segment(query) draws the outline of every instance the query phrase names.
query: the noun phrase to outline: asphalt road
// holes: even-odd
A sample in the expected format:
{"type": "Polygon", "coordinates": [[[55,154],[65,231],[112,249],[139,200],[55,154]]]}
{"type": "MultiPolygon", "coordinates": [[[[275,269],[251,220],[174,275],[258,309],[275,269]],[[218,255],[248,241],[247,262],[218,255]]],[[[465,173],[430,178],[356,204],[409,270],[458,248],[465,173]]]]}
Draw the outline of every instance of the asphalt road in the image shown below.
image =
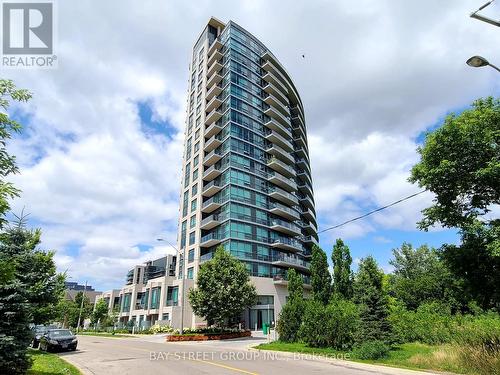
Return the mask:
{"type": "Polygon", "coordinates": [[[249,344],[256,344],[262,339],[251,339],[219,342],[181,343],[166,343],[163,338],[112,338],[85,336],[79,336],[78,351],[61,353],[62,357],[82,370],[83,374],[104,375],[130,375],[197,374],[269,374],[276,375],[307,374],[367,375],[374,374],[394,375],[399,374],[429,374],[420,372],[360,364],[344,361],[327,362],[321,359],[271,352],[248,350],[249,344]]]}

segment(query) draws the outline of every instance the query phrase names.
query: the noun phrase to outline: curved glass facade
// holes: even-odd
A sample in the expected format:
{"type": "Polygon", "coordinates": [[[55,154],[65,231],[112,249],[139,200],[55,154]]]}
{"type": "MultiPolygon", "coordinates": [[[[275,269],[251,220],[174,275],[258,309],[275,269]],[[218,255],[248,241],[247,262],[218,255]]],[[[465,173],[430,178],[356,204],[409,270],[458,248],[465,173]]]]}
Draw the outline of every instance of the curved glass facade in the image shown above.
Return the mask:
{"type": "Polygon", "coordinates": [[[179,247],[183,253],[194,254],[188,262],[179,261],[179,278],[191,267],[211,258],[217,246],[223,246],[232,254],[244,262],[250,275],[278,280],[285,278],[287,269],[294,268],[303,276],[305,283],[309,283],[309,260],[311,246],[317,242],[317,228],[304,112],[300,98],[288,74],[270,51],[252,35],[233,22],[226,24],[209,23],[194,48],[189,87],[179,229],[179,247]]]}

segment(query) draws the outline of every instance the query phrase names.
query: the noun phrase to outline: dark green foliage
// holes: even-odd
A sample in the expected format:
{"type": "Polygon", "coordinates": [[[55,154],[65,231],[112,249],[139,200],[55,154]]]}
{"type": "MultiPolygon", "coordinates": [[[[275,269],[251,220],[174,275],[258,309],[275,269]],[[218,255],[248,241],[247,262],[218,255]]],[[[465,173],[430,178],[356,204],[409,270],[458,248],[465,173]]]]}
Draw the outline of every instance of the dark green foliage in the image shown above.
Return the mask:
{"type": "Polygon", "coordinates": [[[435,224],[439,223],[447,227],[462,227],[471,223],[479,216],[487,212],[491,205],[500,203],[500,100],[491,98],[479,99],[473,103],[473,108],[465,111],[458,115],[451,115],[447,117],[443,126],[435,131],[427,135],[424,145],[418,149],[422,160],[413,167],[410,180],[433,192],[436,196],[434,205],[424,210],[424,220],[419,224],[422,228],[426,229],[435,224]]]}
{"type": "Polygon", "coordinates": [[[367,360],[375,360],[387,357],[391,348],[387,344],[382,341],[378,340],[363,342],[360,346],[355,349],[353,353],[356,358],[367,360]]]}
{"type": "Polygon", "coordinates": [[[481,308],[486,309],[495,308],[500,311],[500,219],[486,224],[477,221],[470,225],[465,226],[461,231],[462,243],[460,246],[452,245],[443,245],[440,250],[442,257],[453,275],[456,283],[460,283],[463,287],[463,295],[465,299],[475,301],[481,308]]]}
{"type": "Polygon", "coordinates": [[[333,274],[333,289],[334,293],[338,294],[342,297],[348,299],[352,298],[353,288],[353,277],[351,269],[352,258],[351,257],[349,247],[343,243],[342,239],[337,239],[332,252],[333,274]]]}
{"type": "Polygon", "coordinates": [[[229,325],[232,320],[239,318],[244,309],[253,305],[256,299],[256,295],[255,286],[250,283],[250,279],[244,264],[229,254],[223,247],[219,247],[211,260],[204,263],[200,266],[197,278],[197,289],[189,289],[189,300],[195,314],[206,319],[208,324],[223,327],[229,325]]]}
{"type": "Polygon", "coordinates": [[[307,302],[300,333],[301,340],[312,347],[331,347],[340,350],[346,350],[351,348],[354,342],[356,330],[359,328],[359,315],[358,308],[353,302],[339,298],[333,298],[326,307],[321,302],[312,300],[307,302]]]}
{"type": "Polygon", "coordinates": [[[312,256],[310,269],[311,273],[312,295],[315,300],[319,301],[324,304],[327,304],[330,298],[331,294],[331,277],[330,273],[328,269],[328,264],[327,257],[325,253],[322,249],[317,246],[313,245],[312,250],[312,256]]]}
{"type": "Polygon", "coordinates": [[[355,278],[354,289],[354,301],[360,305],[360,310],[361,326],[358,332],[357,341],[359,342],[379,340],[386,341],[390,339],[390,324],[388,320],[389,311],[388,306],[388,297],[383,285],[383,272],[380,271],[375,260],[371,255],[361,260],[358,271],[355,278]]]}
{"type": "Polygon", "coordinates": [[[453,278],[448,268],[440,258],[438,252],[434,249],[424,245],[414,250],[411,244],[403,243],[399,249],[393,249],[393,254],[394,258],[389,262],[394,268],[394,272],[389,278],[389,282],[390,294],[405,305],[409,309],[413,310],[419,307],[422,303],[436,301],[445,302],[456,311],[463,304],[458,301],[462,296],[458,283],[453,278]]]}
{"type": "Polygon", "coordinates": [[[306,301],[302,299],[296,299],[287,302],[283,307],[281,311],[276,325],[276,329],[279,335],[280,340],[284,342],[296,342],[299,337],[299,330],[301,326],[305,308],[306,304],[306,301]]]}
{"type": "Polygon", "coordinates": [[[299,300],[303,299],[303,281],[300,275],[293,269],[289,269],[287,272],[287,276],[288,284],[287,286],[289,295],[287,300],[292,301],[299,300]]]}

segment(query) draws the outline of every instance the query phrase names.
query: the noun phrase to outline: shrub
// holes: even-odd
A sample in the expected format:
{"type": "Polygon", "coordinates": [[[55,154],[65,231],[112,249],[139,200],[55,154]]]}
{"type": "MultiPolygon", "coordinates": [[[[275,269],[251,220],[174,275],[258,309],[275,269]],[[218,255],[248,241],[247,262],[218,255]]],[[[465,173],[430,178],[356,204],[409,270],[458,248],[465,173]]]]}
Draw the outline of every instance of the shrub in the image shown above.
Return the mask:
{"type": "Polygon", "coordinates": [[[392,328],[394,341],[402,343],[407,342],[413,342],[417,341],[432,345],[450,342],[457,327],[462,318],[460,315],[452,316],[449,307],[435,302],[422,304],[416,311],[409,311],[401,304],[397,304],[392,307],[389,318],[392,328]]]}
{"type": "Polygon", "coordinates": [[[151,326],[148,331],[153,334],[162,333],[171,333],[175,330],[171,327],[166,325],[161,326],[158,324],[154,324],[156,325],[151,326]]]}
{"type": "Polygon", "coordinates": [[[356,358],[367,360],[374,360],[386,357],[390,351],[390,347],[383,342],[384,341],[376,340],[374,341],[368,341],[363,343],[358,347],[354,350],[353,355],[354,354],[356,358]]]}
{"type": "Polygon", "coordinates": [[[359,326],[359,314],[357,306],[352,302],[339,298],[335,298],[325,307],[320,303],[312,301],[307,303],[300,334],[301,339],[307,344],[313,347],[331,347],[339,350],[351,348],[354,342],[355,333],[359,326]]]}
{"type": "Polygon", "coordinates": [[[296,299],[298,300],[289,301],[284,305],[279,316],[276,327],[280,340],[286,342],[296,342],[299,336],[298,335],[302,322],[302,318],[304,314],[304,310],[306,303],[305,301],[296,299]]]}

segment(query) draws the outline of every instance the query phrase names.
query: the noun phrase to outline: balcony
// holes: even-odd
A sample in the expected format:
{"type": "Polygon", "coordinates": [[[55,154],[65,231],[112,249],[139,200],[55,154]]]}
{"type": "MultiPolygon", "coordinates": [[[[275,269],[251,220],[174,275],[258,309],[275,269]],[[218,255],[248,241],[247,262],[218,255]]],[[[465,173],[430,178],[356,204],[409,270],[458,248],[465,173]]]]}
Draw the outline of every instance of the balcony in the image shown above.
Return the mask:
{"type": "Polygon", "coordinates": [[[275,144],[272,144],[266,148],[266,151],[272,155],[273,155],[288,163],[294,163],[294,158],[291,154],[291,153],[285,150],[279,146],[275,144]]]}
{"type": "Polygon", "coordinates": [[[220,96],[214,96],[211,100],[210,99],[206,105],[205,110],[206,112],[210,112],[217,108],[222,104],[222,100],[218,97],[220,96]]]}
{"type": "Polygon", "coordinates": [[[307,151],[307,145],[306,140],[305,138],[301,136],[296,136],[298,137],[294,137],[293,140],[298,146],[306,149],[307,151]]]}
{"type": "Polygon", "coordinates": [[[311,221],[315,221],[316,220],[315,213],[309,208],[304,207],[301,212],[303,216],[307,219],[311,221]]]}
{"type": "Polygon", "coordinates": [[[297,173],[297,177],[298,177],[303,181],[307,183],[311,186],[312,186],[312,180],[310,174],[304,170],[298,170],[297,173]]]}
{"type": "Polygon", "coordinates": [[[221,171],[219,166],[213,165],[212,166],[205,170],[205,171],[203,175],[203,180],[207,181],[211,181],[212,180],[221,174],[221,171]]]}
{"type": "Polygon", "coordinates": [[[314,210],[314,203],[312,199],[312,198],[307,195],[302,195],[300,196],[299,197],[299,201],[300,203],[305,205],[313,210],[314,210]]]}
{"type": "Polygon", "coordinates": [[[270,224],[271,229],[279,232],[294,236],[302,234],[301,233],[301,228],[295,224],[278,219],[272,219],[270,223],[271,225],[270,224]]]}
{"type": "Polygon", "coordinates": [[[300,106],[298,105],[294,105],[296,106],[291,107],[291,113],[295,116],[299,116],[303,118],[304,118],[304,114],[300,106]]]}
{"type": "Polygon", "coordinates": [[[209,52],[208,56],[207,65],[210,66],[217,60],[220,60],[222,57],[223,56],[220,50],[216,48],[213,48],[211,55],[209,52]]]}
{"type": "Polygon", "coordinates": [[[285,250],[293,252],[298,252],[302,251],[302,244],[299,242],[295,240],[287,238],[280,238],[275,240],[275,241],[271,243],[271,247],[285,250]]]}
{"type": "MultiPolygon", "coordinates": [[[[263,77],[262,77],[264,81],[268,82],[268,83],[273,85],[280,91],[284,94],[286,95],[289,93],[288,88],[284,85],[282,81],[275,76],[272,72],[268,71],[268,73],[267,71],[263,77]]],[[[263,89],[266,90],[266,84],[263,89]]]]}
{"type": "Polygon", "coordinates": [[[212,65],[210,65],[207,71],[207,77],[209,77],[214,73],[218,72],[222,68],[222,64],[218,61],[220,60],[216,60],[212,65]]]}
{"type": "Polygon", "coordinates": [[[221,118],[223,114],[217,107],[216,109],[214,109],[206,116],[205,120],[205,124],[208,125],[209,125],[215,122],[221,118]]]}
{"type": "Polygon", "coordinates": [[[200,247],[211,247],[221,243],[221,239],[219,234],[217,233],[209,233],[201,238],[200,245],[200,247]]]}
{"type": "Polygon", "coordinates": [[[288,205],[297,205],[298,203],[298,199],[295,195],[288,192],[280,188],[276,187],[270,190],[269,195],[271,197],[284,203],[288,205]]]}
{"type": "Polygon", "coordinates": [[[302,227],[303,231],[304,229],[307,233],[315,235],[317,234],[317,229],[313,222],[305,222],[307,223],[303,223],[302,227]]]}
{"type": "Polygon", "coordinates": [[[300,214],[294,209],[286,206],[279,203],[271,203],[270,210],[271,213],[281,216],[289,220],[299,220],[300,218],[300,214]]]}
{"type": "Polygon", "coordinates": [[[299,167],[310,172],[310,166],[308,161],[304,158],[297,158],[295,162],[299,167]]]}
{"type": "Polygon", "coordinates": [[[287,177],[291,177],[295,176],[296,172],[292,166],[288,165],[279,159],[274,156],[267,161],[267,165],[274,170],[282,174],[287,177]]]}
{"type": "Polygon", "coordinates": [[[280,111],[283,115],[288,117],[290,116],[290,112],[286,104],[284,104],[273,95],[271,94],[267,94],[264,98],[264,102],[269,105],[280,111]]]}
{"type": "Polygon", "coordinates": [[[284,254],[281,254],[277,259],[273,260],[272,264],[276,266],[278,266],[290,268],[294,268],[298,270],[305,271],[309,271],[310,265],[310,263],[302,259],[295,256],[288,256],[284,254]]]}
{"type": "Polygon", "coordinates": [[[268,180],[276,185],[285,189],[289,191],[295,191],[297,190],[297,186],[294,180],[289,178],[287,178],[278,173],[274,172],[274,173],[268,175],[268,180]]]}
{"type": "Polygon", "coordinates": [[[262,66],[263,69],[267,72],[269,72],[275,75],[283,85],[287,84],[289,80],[285,77],[281,71],[275,66],[273,62],[268,59],[267,59],[263,65],[262,66]]]}
{"type": "Polygon", "coordinates": [[[272,143],[272,144],[276,144],[285,150],[289,152],[293,151],[293,145],[281,135],[274,131],[270,131],[265,135],[265,139],[272,143]]]}
{"type": "Polygon", "coordinates": [[[269,129],[277,132],[287,139],[292,139],[292,134],[288,127],[283,126],[283,125],[272,118],[269,118],[269,119],[264,125],[269,129]]]}
{"type": "Polygon", "coordinates": [[[208,153],[215,149],[223,143],[222,138],[218,133],[217,135],[213,136],[207,140],[205,142],[204,146],[204,150],[207,154],[208,153]]]}
{"type": "Polygon", "coordinates": [[[311,185],[306,183],[302,183],[297,185],[299,191],[305,195],[308,194],[313,195],[313,193],[311,185]]]}
{"type": "Polygon", "coordinates": [[[202,210],[203,213],[210,213],[219,208],[223,205],[222,204],[219,199],[218,197],[212,197],[203,203],[202,210]]]}
{"type": "Polygon", "coordinates": [[[278,98],[284,105],[288,105],[289,101],[287,96],[286,95],[287,91],[282,91],[276,86],[271,83],[267,82],[265,86],[264,87],[264,91],[269,94],[271,94],[278,98]]]}
{"type": "Polygon", "coordinates": [[[216,50],[220,50],[222,47],[223,46],[219,39],[215,39],[208,49],[207,54],[209,56],[215,52],[216,50]]]}
{"type": "Polygon", "coordinates": [[[308,235],[310,236],[304,236],[303,238],[303,242],[306,244],[314,245],[319,246],[319,244],[317,240],[314,236],[308,235]]]}
{"type": "Polygon", "coordinates": [[[209,89],[213,86],[217,84],[222,81],[223,78],[220,72],[215,72],[207,81],[207,89],[209,89]]]}
{"type": "Polygon", "coordinates": [[[304,159],[309,160],[309,158],[308,153],[306,148],[302,147],[297,147],[295,150],[295,154],[299,157],[306,158],[304,159]]]}
{"type": "Polygon", "coordinates": [[[213,214],[202,220],[200,224],[200,228],[204,230],[208,230],[220,225],[220,223],[226,219],[227,217],[226,215],[214,214],[213,214]]]}
{"type": "Polygon", "coordinates": [[[203,187],[202,195],[205,197],[210,197],[214,195],[219,192],[222,188],[223,185],[218,181],[214,180],[212,181],[211,181],[203,187]]]}
{"type": "Polygon", "coordinates": [[[213,86],[207,91],[206,98],[205,98],[207,101],[210,100],[215,96],[219,95],[223,90],[223,88],[221,84],[218,84],[213,86]]]}
{"type": "Polygon", "coordinates": [[[273,118],[286,127],[290,127],[290,118],[286,115],[283,114],[274,107],[272,106],[268,106],[264,111],[265,114],[273,118]]]}
{"type": "Polygon", "coordinates": [[[222,157],[222,156],[219,151],[215,150],[214,150],[205,156],[203,163],[206,166],[211,166],[221,159],[222,157]]]}
{"type": "Polygon", "coordinates": [[[217,134],[222,130],[223,126],[220,122],[215,122],[206,128],[204,136],[207,138],[211,137],[216,134],[217,134]]]}

